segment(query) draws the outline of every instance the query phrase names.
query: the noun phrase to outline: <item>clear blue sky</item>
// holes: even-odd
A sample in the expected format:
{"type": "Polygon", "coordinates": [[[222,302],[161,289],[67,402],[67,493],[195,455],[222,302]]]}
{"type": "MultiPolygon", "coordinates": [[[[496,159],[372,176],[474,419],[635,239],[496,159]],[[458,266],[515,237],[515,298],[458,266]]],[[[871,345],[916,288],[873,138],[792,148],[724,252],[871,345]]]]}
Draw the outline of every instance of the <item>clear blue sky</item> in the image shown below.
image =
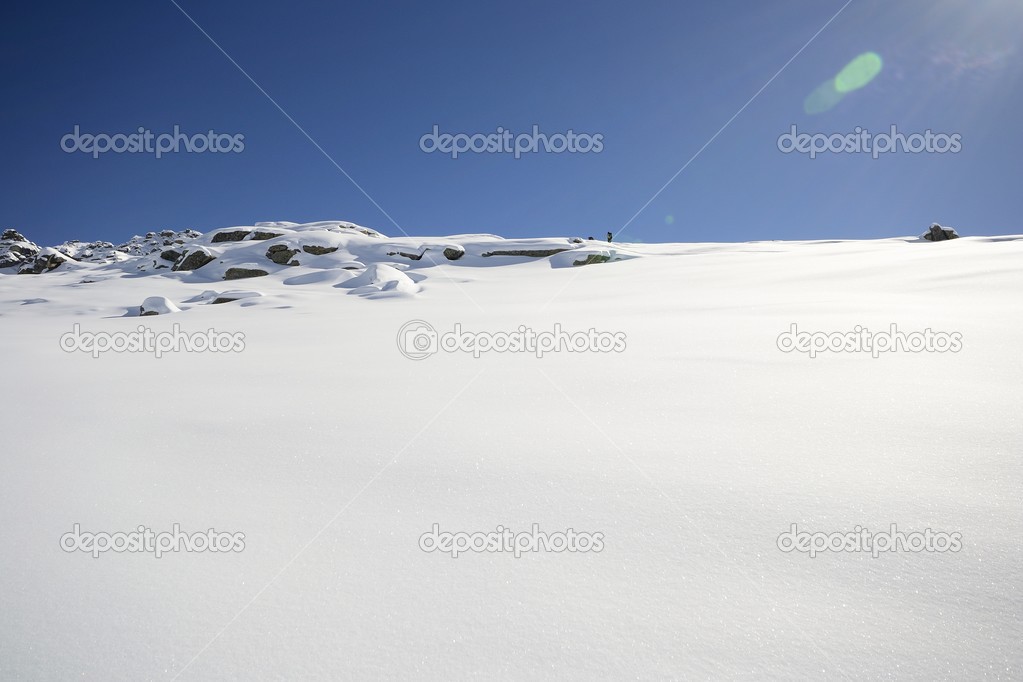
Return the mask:
{"type": "MultiPolygon", "coordinates": [[[[618,230],[842,7],[844,0],[743,0],[632,2],[373,2],[178,0],[187,12],[410,234],[492,232],[507,236],[594,235],[618,230]],[[449,133],[527,132],[537,123],[547,135],[571,130],[603,135],[603,152],[586,154],[467,154],[457,159],[421,152],[418,139],[436,124],[449,133]]],[[[954,225],[967,234],[1023,233],[1019,164],[1023,149],[1023,4],[1017,0],[854,0],[620,236],[635,241],[726,241],[889,236],[921,232],[932,220],[954,225]],[[963,144],[959,154],[827,154],[815,158],[778,152],[777,139],[795,123],[800,132],[849,133],[856,129],[959,133],[963,144]],[[867,51],[881,55],[885,67],[873,80],[822,113],[806,114],[805,97],[867,51]]],[[[42,244],[73,238],[119,241],[148,230],[219,227],[268,220],[348,219],[396,236],[401,232],[168,0],[112,1],[100,3],[5,3],[0,29],[2,68],[0,119],[6,142],[0,162],[0,227],[15,227],[42,244]],[[90,134],[134,133],[138,128],[244,134],[243,153],[153,155],[64,153],[59,141],[77,125],[90,134]]]]}

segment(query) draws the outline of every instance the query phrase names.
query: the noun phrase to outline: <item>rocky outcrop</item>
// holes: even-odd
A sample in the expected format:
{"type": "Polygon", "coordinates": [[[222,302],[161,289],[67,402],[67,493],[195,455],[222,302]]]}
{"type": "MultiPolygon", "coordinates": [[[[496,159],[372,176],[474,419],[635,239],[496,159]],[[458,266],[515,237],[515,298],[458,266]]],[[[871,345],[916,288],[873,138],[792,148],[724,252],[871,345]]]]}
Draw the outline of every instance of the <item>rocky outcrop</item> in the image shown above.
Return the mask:
{"type": "Polygon", "coordinates": [[[0,268],[6,268],[23,265],[30,260],[34,259],[40,252],[40,247],[27,239],[19,232],[13,229],[6,229],[0,236],[0,268]]]}
{"type": "Polygon", "coordinates": [[[22,263],[18,270],[18,274],[40,274],[51,271],[63,264],[71,260],[54,249],[43,249],[39,254],[29,259],[22,263]]]}
{"type": "Polygon", "coordinates": [[[76,261],[101,264],[118,262],[137,257],[152,256],[154,267],[161,267],[154,261],[172,259],[162,258],[161,254],[169,249],[180,252],[182,246],[202,236],[199,232],[192,230],[178,231],[165,230],[158,232],[149,232],[142,236],[135,236],[126,242],[116,245],[106,241],[83,242],[79,240],[71,240],[55,247],[59,252],[76,261]]]}

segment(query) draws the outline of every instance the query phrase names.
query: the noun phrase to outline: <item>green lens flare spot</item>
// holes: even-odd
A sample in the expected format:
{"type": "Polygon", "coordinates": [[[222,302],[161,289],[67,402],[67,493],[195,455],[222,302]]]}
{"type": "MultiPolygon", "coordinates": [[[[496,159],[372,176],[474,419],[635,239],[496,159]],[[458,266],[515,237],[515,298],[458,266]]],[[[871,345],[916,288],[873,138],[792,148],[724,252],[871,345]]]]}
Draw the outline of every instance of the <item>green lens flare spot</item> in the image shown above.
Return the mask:
{"type": "Polygon", "coordinates": [[[809,95],[804,102],[804,111],[811,115],[823,113],[832,109],[845,97],[845,94],[837,90],[835,84],[835,79],[830,79],[817,88],[814,92],[809,95]]]}
{"type": "Polygon", "coordinates": [[[881,71],[883,67],[883,61],[880,55],[874,52],[867,52],[857,57],[844,67],[834,80],[834,89],[839,93],[845,94],[864,87],[872,81],[881,71]]]}

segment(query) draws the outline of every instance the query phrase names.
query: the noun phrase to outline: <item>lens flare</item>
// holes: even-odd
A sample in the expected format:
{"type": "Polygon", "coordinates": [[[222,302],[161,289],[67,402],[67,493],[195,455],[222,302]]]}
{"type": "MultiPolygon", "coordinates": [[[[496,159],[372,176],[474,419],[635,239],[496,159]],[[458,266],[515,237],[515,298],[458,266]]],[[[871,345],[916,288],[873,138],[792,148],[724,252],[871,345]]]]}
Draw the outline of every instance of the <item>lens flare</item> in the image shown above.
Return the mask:
{"type": "Polygon", "coordinates": [[[832,109],[850,93],[866,86],[878,76],[883,68],[883,60],[880,55],[874,52],[867,52],[858,56],[846,65],[837,76],[823,83],[814,90],[804,101],[804,111],[808,114],[820,114],[832,109]]]}
{"type": "Polygon", "coordinates": [[[826,112],[833,108],[843,99],[845,95],[836,89],[835,80],[831,79],[822,84],[812,93],[807,97],[804,103],[804,109],[807,114],[817,114],[826,112]]]}
{"type": "Polygon", "coordinates": [[[864,87],[872,81],[881,71],[883,67],[883,60],[879,54],[872,52],[867,52],[857,57],[846,66],[835,78],[835,89],[839,92],[845,94],[864,87]]]}

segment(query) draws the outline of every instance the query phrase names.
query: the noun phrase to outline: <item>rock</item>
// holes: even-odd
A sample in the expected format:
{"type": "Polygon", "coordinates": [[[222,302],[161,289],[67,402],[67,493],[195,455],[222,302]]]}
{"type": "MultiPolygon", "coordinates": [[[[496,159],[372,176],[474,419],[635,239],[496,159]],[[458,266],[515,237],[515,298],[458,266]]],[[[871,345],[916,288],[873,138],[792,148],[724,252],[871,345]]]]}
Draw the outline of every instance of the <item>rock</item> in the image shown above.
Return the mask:
{"type": "Polygon", "coordinates": [[[953,228],[948,227],[944,227],[937,223],[935,223],[930,226],[929,231],[920,236],[922,238],[929,241],[943,241],[960,238],[959,236],[953,228]]]}
{"type": "Polygon", "coordinates": [[[42,252],[39,246],[29,241],[20,233],[12,229],[4,230],[0,242],[0,268],[7,268],[26,264],[33,258],[42,252]]]}
{"type": "Polygon", "coordinates": [[[67,257],[52,249],[46,249],[37,256],[30,260],[25,261],[19,269],[17,274],[38,274],[51,271],[58,267],[62,264],[71,261],[67,257]]]}
{"type": "Polygon", "coordinates": [[[242,241],[251,233],[246,230],[234,230],[232,231],[225,231],[214,234],[210,243],[233,242],[242,241]]]}
{"type": "Polygon", "coordinates": [[[448,247],[443,250],[443,255],[449,260],[457,260],[464,256],[465,252],[464,248],[460,247],[448,247]]]}
{"type": "Polygon", "coordinates": [[[227,269],[223,277],[224,280],[232,280],[259,277],[268,275],[268,272],[260,269],[252,268],[247,268],[233,267],[227,269]]]}
{"type": "Polygon", "coordinates": [[[551,256],[571,249],[565,248],[556,248],[554,249],[524,250],[506,250],[487,252],[482,254],[483,257],[500,256],[514,256],[535,257],[539,258],[551,256]]]}
{"type": "Polygon", "coordinates": [[[384,238],[383,234],[369,228],[365,228],[352,223],[342,222],[337,225],[338,229],[353,230],[369,237],[378,238],[384,238]]]}
{"type": "Polygon", "coordinates": [[[338,251],[338,247],[331,247],[312,245],[303,245],[302,248],[303,251],[312,255],[324,255],[338,251]]]}
{"type": "Polygon", "coordinates": [[[267,240],[282,236],[282,233],[277,233],[266,231],[259,230],[252,232],[251,240],[260,241],[267,240]]]}
{"type": "Polygon", "coordinates": [[[298,262],[292,260],[293,256],[299,252],[297,249],[292,249],[284,244],[270,246],[266,253],[266,257],[273,262],[280,265],[285,265],[289,264],[298,265],[298,262]]]}
{"type": "Polygon", "coordinates": [[[173,249],[169,249],[161,252],[160,257],[161,259],[173,262],[177,261],[182,257],[182,253],[173,249]]]}
{"type": "Polygon", "coordinates": [[[402,271],[392,266],[381,263],[371,263],[364,272],[344,282],[335,285],[336,287],[351,289],[353,294],[372,297],[415,294],[419,291],[419,286],[402,271]]]}
{"type": "Polygon", "coordinates": [[[588,254],[585,259],[573,261],[573,266],[580,266],[594,264],[605,263],[611,261],[611,256],[606,254],[595,254],[588,254]]]}
{"type": "Polygon", "coordinates": [[[104,241],[83,242],[79,240],[69,240],[55,247],[62,254],[75,261],[100,264],[115,263],[135,258],[142,258],[137,268],[141,271],[164,267],[160,260],[170,260],[159,256],[169,249],[180,253],[184,250],[175,245],[186,244],[202,235],[194,230],[176,231],[164,230],[159,232],[150,232],[142,236],[134,236],[127,242],[117,245],[104,241]]]}
{"type": "Polygon", "coordinates": [[[195,249],[185,252],[172,268],[173,271],[187,271],[196,270],[215,260],[215,256],[200,247],[195,249]]]}
{"type": "Polygon", "coordinates": [[[423,254],[415,254],[404,252],[399,251],[395,252],[388,252],[387,255],[392,256],[396,255],[404,257],[414,261],[418,261],[422,258],[423,254]]]}
{"type": "Polygon", "coordinates": [[[223,292],[219,292],[211,290],[207,290],[191,301],[206,303],[210,305],[217,305],[250,298],[254,298],[263,296],[262,292],[241,290],[235,290],[223,292]]]}
{"type": "Polygon", "coordinates": [[[155,296],[146,298],[140,307],[140,316],[146,316],[175,313],[181,311],[175,304],[165,297],[159,296],[155,296]]]}

